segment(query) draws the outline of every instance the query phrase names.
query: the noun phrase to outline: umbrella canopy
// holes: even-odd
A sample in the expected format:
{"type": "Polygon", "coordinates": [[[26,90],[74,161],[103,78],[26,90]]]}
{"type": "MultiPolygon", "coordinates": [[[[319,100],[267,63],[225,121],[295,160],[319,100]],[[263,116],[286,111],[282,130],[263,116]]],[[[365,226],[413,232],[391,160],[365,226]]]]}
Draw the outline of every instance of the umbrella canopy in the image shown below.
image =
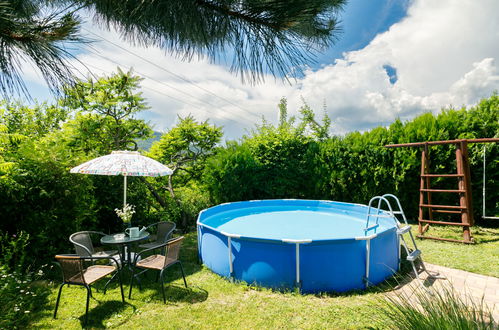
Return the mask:
{"type": "Polygon", "coordinates": [[[138,151],[113,151],[111,154],[93,159],[71,169],[69,173],[75,173],[99,175],[124,175],[124,205],[126,205],[126,194],[127,176],[153,176],[153,177],[169,175],[173,172],[171,169],[157,161],[148,157],[142,156],[138,151]]]}
{"type": "Polygon", "coordinates": [[[138,151],[113,151],[111,154],[93,159],[71,169],[70,172],[75,173],[101,175],[112,175],[135,176],[163,176],[172,174],[172,170],[166,166],[155,160],[148,157],[142,156],[138,151]]]}

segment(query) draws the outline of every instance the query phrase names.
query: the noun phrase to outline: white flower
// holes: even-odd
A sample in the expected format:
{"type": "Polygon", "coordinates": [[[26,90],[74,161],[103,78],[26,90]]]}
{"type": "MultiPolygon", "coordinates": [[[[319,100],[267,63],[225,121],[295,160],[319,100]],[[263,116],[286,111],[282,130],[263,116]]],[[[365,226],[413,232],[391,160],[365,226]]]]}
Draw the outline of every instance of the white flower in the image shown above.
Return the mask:
{"type": "Polygon", "coordinates": [[[135,212],[135,208],[133,205],[125,204],[125,206],[121,209],[116,208],[115,211],[119,218],[120,217],[121,218],[123,222],[128,223],[130,222],[132,217],[135,212]]]}

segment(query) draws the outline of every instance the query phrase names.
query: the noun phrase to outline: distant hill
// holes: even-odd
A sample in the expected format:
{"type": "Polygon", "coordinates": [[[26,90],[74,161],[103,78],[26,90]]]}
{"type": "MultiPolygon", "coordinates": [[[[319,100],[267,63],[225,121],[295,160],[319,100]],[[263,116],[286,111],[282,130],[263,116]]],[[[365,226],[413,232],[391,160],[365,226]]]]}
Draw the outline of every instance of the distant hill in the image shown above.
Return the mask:
{"type": "Polygon", "coordinates": [[[161,137],[163,133],[157,132],[155,131],[150,139],[141,140],[137,141],[138,149],[141,150],[148,151],[151,147],[153,143],[154,142],[160,140],[161,137]]]}

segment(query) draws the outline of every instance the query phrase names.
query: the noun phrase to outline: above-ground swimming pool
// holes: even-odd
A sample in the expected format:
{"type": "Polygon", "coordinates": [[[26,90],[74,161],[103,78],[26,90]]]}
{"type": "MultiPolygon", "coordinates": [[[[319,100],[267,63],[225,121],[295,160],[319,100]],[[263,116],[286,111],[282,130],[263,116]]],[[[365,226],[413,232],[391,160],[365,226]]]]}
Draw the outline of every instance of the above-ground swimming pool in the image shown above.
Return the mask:
{"type": "Polygon", "coordinates": [[[366,217],[368,207],[364,205],[338,202],[306,200],[260,200],[222,204],[202,211],[198,218],[198,249],[200,258],[206,266],[219,275],[244,281],[248,283],[278,289],[292,289],[298,287],[303,293],[328,292],[343,292],[356,289],[362,289],[369,285],[378,284],[395,273],[399,266],[399,243],[396,220],[385,213],[378,220],[378,225],[366,230],[366,217]]]}

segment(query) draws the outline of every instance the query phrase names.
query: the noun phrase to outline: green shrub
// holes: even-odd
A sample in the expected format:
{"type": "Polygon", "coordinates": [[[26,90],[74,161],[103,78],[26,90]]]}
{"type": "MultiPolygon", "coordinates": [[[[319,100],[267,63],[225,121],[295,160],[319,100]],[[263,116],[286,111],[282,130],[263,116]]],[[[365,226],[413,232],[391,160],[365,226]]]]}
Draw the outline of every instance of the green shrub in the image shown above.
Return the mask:
{"type": "Polygon", "coordinates": [[[38,282],[44,275],[45,266],[40,268],[35,274],[24,269],[30,268],[26,264],[28,251],[29,237],[25,232],[21,232],[13,235],[5,233],[0,233],[0,251],[2,251],[0,258],[0,329],[11,329],[24,328],[28,323],[32,314],[42,308],[50,291],[47,286],[38,282]]]}
{"type": "MultiPolygon", "coordinates": [[[[276,127],[265,123],[239,142],[230,142],[209,159],[205,171],[204,182],[214,203],[242,200],[274,198],[294,198],[325,199],[349,202],[367,203],[371,197],[390,192],[398,196],[409,219],[416,219],[418,215],[420,160],[421,148],[404,148],[388,149],[383,146],[390,144],[468,138],[479,138],[499,136],[499,96],[495,94],[483,100],[477,106],[467,109],[447,109],[436,115],[426,113],[406,122],[397,120],[388,127],[379,127],[363,133],[354,132],[341,136],[317,138],[303,130],[301,124],[294,128],[292,120],[276,127]]],[[[487,145],[487,214],[498,212],[496,202],[499,198],[499,172],[495,160],[499,155],[499,147],[496,143],[487,145]]],[[[475,219],[480,222],[481,202],[483,144],[469,144],[472,176],[472,190],[475,219]]],[[[451,145],[430,147],[430,173],[456,173],[455,147],[451,145]]],[[[446,205],[459,205],[458,195],[453,194],[435,194],[432,203],[446,205]]],[[[433,178],[431,186],[446,189],[454,189],[458,186],[455,178],[433,178]]]]}
{"type": "Polygon", "coordinates": [[[27,268],[26,260],[27,254],[26,248],[29,243],[29,234],[22,231],[18,234],[14,234],[11,236],[7,233],[2,233],[0,230],[0,251],[2,251],[0,255],[0,265],[3,265],[6,269],[10,270],[21,271],[27,268]]]}

